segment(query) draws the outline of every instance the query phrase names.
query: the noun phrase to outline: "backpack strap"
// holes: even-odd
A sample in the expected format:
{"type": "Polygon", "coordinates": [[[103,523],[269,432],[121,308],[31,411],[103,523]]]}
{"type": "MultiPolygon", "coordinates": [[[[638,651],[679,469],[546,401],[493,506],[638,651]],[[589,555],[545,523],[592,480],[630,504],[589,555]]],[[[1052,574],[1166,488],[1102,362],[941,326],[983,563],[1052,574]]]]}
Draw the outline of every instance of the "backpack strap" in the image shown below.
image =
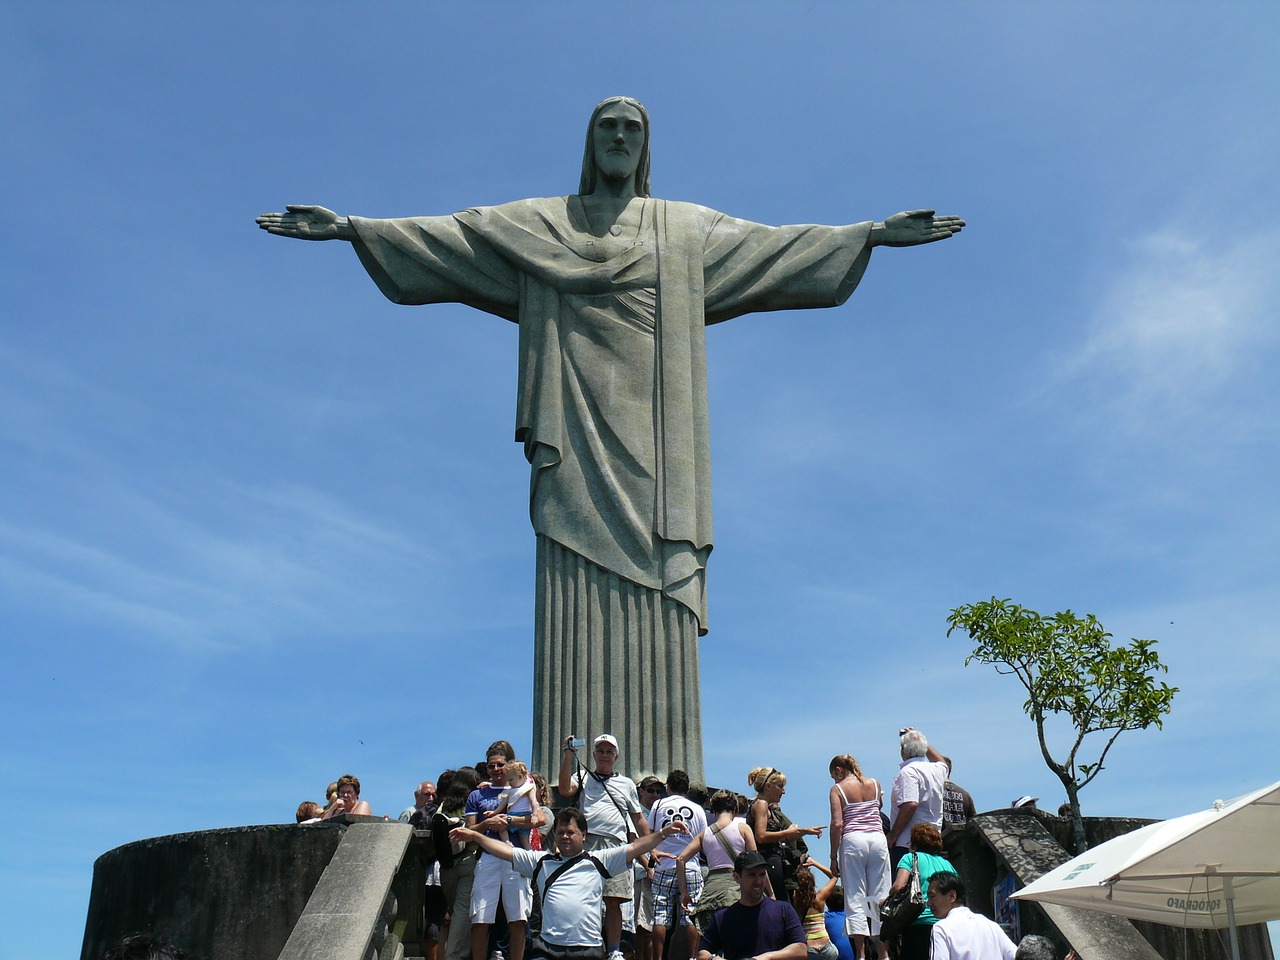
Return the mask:
{"type": "Polygon", "coordinates": [[[736,859],[736,854],[726,839],[722,834],[723,827],[717,824],[711,828],[712,836],[718,840],[732,863],[736,859]]]}
{"type": "MultiPolygon", "coordinates": [[[[635,832],[628,812],[609,788],[607,777],[603,777],[593,770],[589,770],[589,775],[599,783],[603,791],[613,803],[620,815],[626,836],[629,837],[635,832]]],[[[585,798],[585,790],[583,790],[579,805],[580,809],[585,798]]]]}
{"type": "Polygon", "coordinates": [[[545,884],[539,889],[539,876],[547,857],[540,858],[532,876],[532,884],[535,890],[538,890],[537,896],[543,900],[556,880],[575,865],[584,860],[590,861],[602,877],[607,879],[610,875],[600,860],[591,854],[584,852],[564,861],[549,874],[545,884]]]}

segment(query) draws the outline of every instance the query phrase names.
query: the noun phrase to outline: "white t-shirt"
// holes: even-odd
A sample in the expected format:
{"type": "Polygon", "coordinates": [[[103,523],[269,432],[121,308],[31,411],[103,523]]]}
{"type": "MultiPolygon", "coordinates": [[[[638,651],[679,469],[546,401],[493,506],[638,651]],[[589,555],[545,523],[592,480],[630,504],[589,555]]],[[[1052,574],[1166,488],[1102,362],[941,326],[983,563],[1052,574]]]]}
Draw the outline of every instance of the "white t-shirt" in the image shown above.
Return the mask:
{"type": "Polygon", "coordinates": [[[621,843],[626,843],[628,828],[632,826],[629,816],[624,819],[619,806],[629,814],[642,812],[636,785],[631,779],[617,773],[603,779],[603,783],[589,771],[581,771],[574,774],[572,781],[580,787],[581,809],[587,820],[590,834],[614,839],[621,843]]]}
{"type": "Polygon", "coordinates": [[[920,823],[930,823],[941,828],[943,809],[943,792],[947,774],[946,763],[939,761],[930,761],[924,757],[916,757],[903,762],[893,784],[891,792],[890,820],[891,828],[896,824],[898,808],[905,802],[916,802],[918,806],[909,822],[903,828],[897,840],[897,846],[909,846],[911,828],[920,823]]]}
{"type": "MultiPolygon", "coordinates": [[[[602,942],[601,923],[604,879],[594,863],[586,857],[581,858],[556,879],[555,883],[548,887],[548,878],[566,861],[561,856],[543,851],[530,851],[514,848],[512,865],[519,874],[532,879],[540,859],[547,861],[538,872],[538,884],[543,896],[541,938],[551,944],[561,946],[599,946],[602,942]]],[[[611,877],[627,870],[626,846],[622,845],[589,852],[611,877]]]]}
{"type": "MultiPolygon", "coordinates": [[[[677,833],[665,838],[656,849],[677,857],[692,839],[707,829],[706,813],[700,805],[684,796],[673,795],[663,798],[655,802],[648,815],[648,823],[652,831],[657,832],[672,822],[684,822],[688,828],[689,834],[677,833]]],[[[658,861],[655,871],[670,871],[675,869],[675,861],[663,858],[658,861]]],[[[691,859],[686,865],[686,869],[697,869],[697,863],[691,859]]]]}

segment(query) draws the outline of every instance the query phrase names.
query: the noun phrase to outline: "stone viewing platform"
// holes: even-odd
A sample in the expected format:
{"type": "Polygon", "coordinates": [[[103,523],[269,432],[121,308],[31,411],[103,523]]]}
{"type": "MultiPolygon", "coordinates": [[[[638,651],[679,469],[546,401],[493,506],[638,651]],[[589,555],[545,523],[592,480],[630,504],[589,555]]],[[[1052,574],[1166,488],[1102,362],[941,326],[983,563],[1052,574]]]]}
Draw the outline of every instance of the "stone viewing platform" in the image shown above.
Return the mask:
{"type": "MultiPolygon", "coordinates": [[[[423,890],[434,851],[429,833],[377,817],[340,816],[322,824],[235,827],[140,840],[109,851],[96,861],[81,960],[97,960],[108,945],[127,934],[146,931],[203,960],[408,960],[421,956],[423,890]]],[[[968,886],[971,909],[994,917],[997,887],[1011,874],[1019,888],[1069,858],[1070,822],[1040,810],[1025,809],[989,811],[944,837],[948,855],[968,886]]],[[[1218,932],[1130,921],[1086,910],[1024,903],[1017,905],[1020,934],[1042,933],[1075,949],[1080,960],[1224,960],[1228,955],[1218,932]]],[[[1151,822],[1137,819],[1085,818],[1090,844],[1097,844],[1151,822]]],[[[1265,924],[1239,928],[1243,957],[1273,959],[1265,924]]]]}

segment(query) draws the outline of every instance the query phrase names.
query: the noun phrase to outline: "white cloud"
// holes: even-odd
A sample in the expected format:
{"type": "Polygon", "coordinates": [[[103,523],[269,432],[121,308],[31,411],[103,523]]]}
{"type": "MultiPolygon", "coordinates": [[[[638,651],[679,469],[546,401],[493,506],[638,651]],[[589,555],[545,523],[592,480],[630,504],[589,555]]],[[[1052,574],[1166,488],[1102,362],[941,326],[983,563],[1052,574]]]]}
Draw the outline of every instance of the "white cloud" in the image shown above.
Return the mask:
{"type": "Polygon", "coordinates": [[[413,622],[415,613],[390,599],[403,595],[405,581],[441,566],[436,555],[330,495],[293,485],[260,493],[227,488],[200,498],[218,506],[215,517],[195,503],[166,502],[127,488],[98,486],[95,504],[119,520],[114,529],[66,531],[56,522],[0,523],[0,581],[17,597],[43,597],[69,616],[115,627],[191,650],[267,642],[304,631],[322,633],[359,623],[368,635],[413,622]]]}
{"type": "Polygon", "coordinates": [[[1118,425],[1137,431],[1159,421],[1176,421],[1202,415],[1210,402],[1259,369],[1258,352],[1275,341],[1275,320],[1280,292],[1275,265],[1280,254],[1280,232],[1273,231],[1240,239],[1190,231],[1180,224],[1136,238],[1129,246],[1127,265],[1105,286],[1095,308],[1087,339],[1063,367],[1064,389],[1084,388],[1095,397],[1100,411],[1116,418],[1118,425]]]}

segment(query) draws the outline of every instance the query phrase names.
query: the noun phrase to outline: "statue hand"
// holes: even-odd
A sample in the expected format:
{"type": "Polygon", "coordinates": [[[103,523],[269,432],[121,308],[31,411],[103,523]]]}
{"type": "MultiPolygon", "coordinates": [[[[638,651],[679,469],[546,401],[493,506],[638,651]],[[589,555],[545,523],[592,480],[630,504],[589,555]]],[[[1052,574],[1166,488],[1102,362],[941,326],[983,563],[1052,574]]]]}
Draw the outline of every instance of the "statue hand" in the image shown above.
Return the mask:
{"type": "Polygon", "coordinates": [[[916,210],[896,214],[873,226],[870,244],[896,247],[917,245],[945,239],[960,231],[966,224],[961,218],[954,216],[937,217],[934,210],[916,210]]]}
{"type": "Polygon", "coordinates": [[[324,207],[309,205],[287,205],[285,213],[265,213],[255,219],[259,227],[273,234],[308,240],[354,239],[356,235],[347,218],[343,217],[324,207]]]}

